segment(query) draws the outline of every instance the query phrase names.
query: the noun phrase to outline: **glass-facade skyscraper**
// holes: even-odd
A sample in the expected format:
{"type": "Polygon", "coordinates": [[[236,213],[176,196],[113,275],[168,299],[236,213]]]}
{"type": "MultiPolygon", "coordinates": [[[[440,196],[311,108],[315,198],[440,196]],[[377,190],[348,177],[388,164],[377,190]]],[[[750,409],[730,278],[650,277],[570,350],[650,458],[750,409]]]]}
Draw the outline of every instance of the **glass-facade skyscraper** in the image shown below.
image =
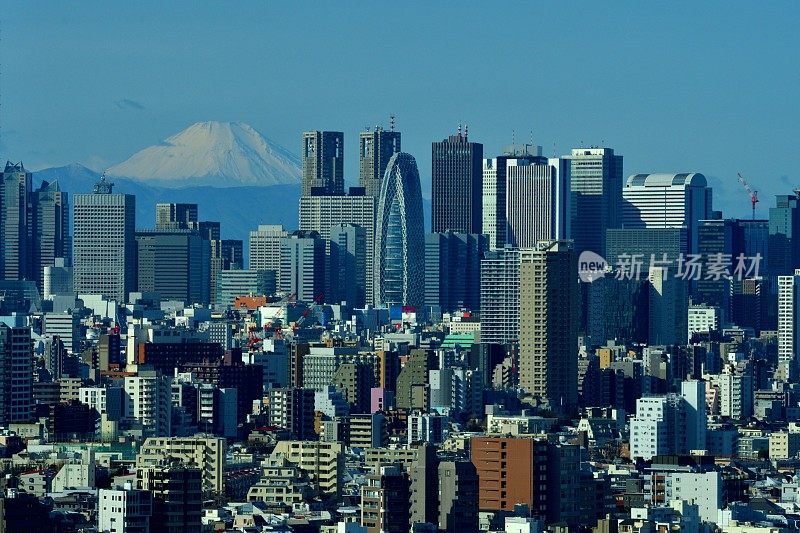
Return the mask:
{"type": "Polygon", "coordinates": [[[425,244],[421,189],[416,160],[409,154],[400,152],[391,157],[383,179],[378,204],[376,230],[374,283],[375,303],[400,304],[420,307],[424,306],[424,262],[425,244]]]}

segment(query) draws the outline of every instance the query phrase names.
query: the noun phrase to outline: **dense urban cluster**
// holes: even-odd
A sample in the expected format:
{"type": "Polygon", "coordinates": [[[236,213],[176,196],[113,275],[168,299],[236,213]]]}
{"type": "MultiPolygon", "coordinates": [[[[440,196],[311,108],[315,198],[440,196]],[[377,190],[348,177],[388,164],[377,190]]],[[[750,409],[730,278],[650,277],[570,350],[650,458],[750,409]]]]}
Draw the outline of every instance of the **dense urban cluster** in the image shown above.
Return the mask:
{"type": "Polygon", "coordinates": [[[157,204],[155,221],[136,220],[135,195],[118,193],[105,175],[91,191],[61,191],[57,182],[37,184],[21,163],[5,165],[0,191],[0,453],[3,468],[0,531],[172,533],[216,532],[417,533],[458,532],[784,532],[800,527],[800,190],[776,197],[765,219],[731,219],[714,210],[711,187],[700,172],[623,175],[623,156],[606,147],[575,148],[565,156],[544,157],[540,146],[514,143],[490,158],[464,127],[432,147],[429,233],[416,159],[401,150],[401,134],[392,123],[359,134],[359,185],[345,188],[343,133],[312,130],[301,135],[302,189],[297,228],[254,223],[248,242],[223,238],[219,222],[201,220],[198,204],[157,204]]]}

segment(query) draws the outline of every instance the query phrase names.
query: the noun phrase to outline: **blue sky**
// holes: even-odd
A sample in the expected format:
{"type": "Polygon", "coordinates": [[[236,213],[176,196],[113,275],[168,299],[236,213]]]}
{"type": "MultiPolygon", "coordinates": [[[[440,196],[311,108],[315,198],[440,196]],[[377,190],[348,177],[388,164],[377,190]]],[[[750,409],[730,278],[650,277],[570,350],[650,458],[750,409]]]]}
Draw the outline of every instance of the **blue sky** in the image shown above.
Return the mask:
{"type": "Polygon", "coordinates": [[[609,145],[625,156],[625,174],[656,171],[700,171],[710,177],[715,189],[715,206],[730,215],[749,215],[749,201],[735,179],[741,171],[761,194],[760,214],[775,202],[772,196],[800,185],[796,161],[800,87],[800,2],[193,2],[47,2],[6,0],[0,13],[2,92],[0,157],[24,161],[30,169],[79,161],[97,169],[113,164],[199,120],[241,120],[297,153],[303,129],[344,130],[348,181],[357,179],[357,133],[366,125],[385,123],[393,112],[403,135],[403,148],[418,159],[425,196],[429,196],[430,143],[454,132],[459,123],[469,123],[470,138],[484,143],[486,155],[493,155],[515,135],[519,141],[533,137],[548,155],[581,145],[609,145]]]}

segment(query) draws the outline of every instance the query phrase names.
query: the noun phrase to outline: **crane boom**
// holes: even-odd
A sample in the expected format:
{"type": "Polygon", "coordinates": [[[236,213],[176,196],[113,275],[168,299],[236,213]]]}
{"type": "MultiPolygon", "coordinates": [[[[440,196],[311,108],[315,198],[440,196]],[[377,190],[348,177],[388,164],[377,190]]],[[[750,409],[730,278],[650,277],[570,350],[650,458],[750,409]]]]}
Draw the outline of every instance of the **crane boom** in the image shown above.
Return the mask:
{"type": "Polygon", "coordinates": [[[758,196],[758,190],[753,190],[741,173],[737,173],[738,177],[738,181],[742,184],[746,191],[749,193],[750,197],[752,212],[752,217],[755,221],[755,213],[756,205],[759,201],[758,196]]]}

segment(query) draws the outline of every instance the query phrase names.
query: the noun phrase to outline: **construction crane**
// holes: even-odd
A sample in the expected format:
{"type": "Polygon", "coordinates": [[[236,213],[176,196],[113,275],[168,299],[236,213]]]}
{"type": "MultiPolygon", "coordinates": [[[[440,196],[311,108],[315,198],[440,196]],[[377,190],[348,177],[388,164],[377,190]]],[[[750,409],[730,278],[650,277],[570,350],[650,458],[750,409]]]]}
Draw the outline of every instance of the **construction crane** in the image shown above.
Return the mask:
{"type": "Polygon", "coordinates": [[[296,331],[301,328],[301,327],[310,314],[314,314],[319,318],[322,323],[321,316],[322,311],[321,306],[324,296],[321,292],[314,299],[310,306],[304,311],[302,315],[294,325],[293,331],[296,331]]]}
{"type": "Polygon", "coordinates": [[[750,198],[752,210],[752,219],[755,220],[755,213],[756,205],[759,201],[758,196],[758,190],[753,190],[743,176],[739,173],[737,173],[738,177],[738,180],[743,186],[750,195],[750,198]]]}

